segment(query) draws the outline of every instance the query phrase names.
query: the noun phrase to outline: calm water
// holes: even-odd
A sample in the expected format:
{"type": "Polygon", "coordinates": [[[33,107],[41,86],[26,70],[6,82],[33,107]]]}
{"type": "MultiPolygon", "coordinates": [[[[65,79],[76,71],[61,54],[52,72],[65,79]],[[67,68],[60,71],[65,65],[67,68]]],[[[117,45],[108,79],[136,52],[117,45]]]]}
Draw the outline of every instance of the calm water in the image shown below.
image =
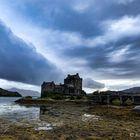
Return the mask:
{"type": "Polygon", "coordinates": [[[28,125],[29,124],[33,126],[35,130],[51,130],[53,127],[53,123],[51,124],[46,121],[48,120],[43,120],[43,121],[39,118],[41,118],[40,115],[41,117],[40,111],[41,113],[41,107],[31,107],[21,106],[17,104],[16,104],[13,102],[20,98],[4,97],[0,97],[0,118],[6,119],[14,123],[25,125],[28,125]]]}
{"type": "Polygon", "coordinates": [[[94,120],[98,120],[98,116],[90,114],[86,114],[86,111],[84,111],[88,108],[86,106],[80,107],[82,106],[53,106],[55,107],[49,106],[33,107],[21,106],[17,104],[14,103],[16,102],[13,102],[20,98],[18,98],[0,97],[0,118],[3,118],[8,120],[13,123],[16,123],[22,125],[31,125],[36,130],[49,130],[53,129],[53,128],[64,124],[70,121],[71,118],[71,121],[75,120],[75,118],[76,116],[78,120],[86,121],[90,119],[94,120]]]}
{"type": "Polygon", "coordinates": [[[13,102],[18,99],[20,98],[11,97],[13,98],[9,97],[11,98],[7,97],[0,97],[0,118],[4,118],[12,121],[17,121],[26,120],[24,119],[29,120],[35,120],[39,119],[40,112],[40,108],[38,107],[27,107],[18,105],[13,102]]]}

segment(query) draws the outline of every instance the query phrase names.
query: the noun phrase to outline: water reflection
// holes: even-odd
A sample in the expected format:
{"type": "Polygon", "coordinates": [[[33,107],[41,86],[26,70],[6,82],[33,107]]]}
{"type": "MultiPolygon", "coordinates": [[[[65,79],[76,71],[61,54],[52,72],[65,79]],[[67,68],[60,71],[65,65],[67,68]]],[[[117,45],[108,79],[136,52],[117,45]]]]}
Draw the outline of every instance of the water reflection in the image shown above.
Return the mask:
{"type": "Polygon", "coordinates": [[[78,123],[80,124],[84,116],[85,118],[86,116],[86,121],[94,121],[98,119],[97,116],[91,114],[85,115],[87,108],[87,106],[83,105],[77,105],[69,104],[64,106],[62,105],[53,104],[46,106],[35,107],[27,106],[21,106],[17,104],[14,103],[15,100],[17,100],[17,98],[0,98],[0,118],[3,118],[8,120],[17,124],[17,123],[21,125],[30,125],[37,130],[49,130],[55,127],[57,127],[73,123],[74,124],[78,123]]]}
{"type": "Polygon", "coordinates": [[[34,127],[36,131],[37,130],[51,130],[53,127],[53,122],[48,123],[47,118],[46,120],[45,117],[42,116],[46,116],[45,113],[47,111],[47,107],[37,107],[25,106],[21,106],[17,104],[14,103],[15,99],[16,100],[20,98],[10,98],[0,97],[0,118],[10,121],[10,122],[22,125],[30,125],[34,127]]]}
{"type": "Polygon", "coordinates": [[[41,106],[40,109],[40,115],[45,115],[48,110],[48,107],[46,106],[41,106]]]}
{"type": "Polygon", "coordinates": [[[37,107],[25,106],[21,106],[19,105],[14,103],[15,99],[16,100],[20,98],[10,98],[0,97],[0,118],[9,119],[7,120],[18,122],[25,120],[30,122],[30,121],[34,120],[33,121],[37,120],[35,121],[47,121],[47,120],[41,118],[46,118],[42,116],[46,116],[55,115],[56,117],[56,113],[52,112],[50,107],[45,106],[37,107]]]}
{"type": "Polygon", "coordinates": [[[7,119],[11,121],[16,121],[14,122],[19,121],[26,120],[30,121],[31,120],[35,120],[39,119],[40,108],[38,107],[29,107],[21,106],[17,104],[16,104],[13,102],[19,98],[4,98],[6,97],[2,98],[1,96],[0,101],[0,118],[2,118],[7,119]]]}
{"type": "Polygon", "coordinates": [[[45,106],[41,106],[40,109],[40,119],[43,123],[43,121],[46,122],[47,121],[50,125],[51,123],[51,127],[53,128],[61,126],[65,124],[64,120],[66,119],[64,119],[66,114],[59,108],[55,107],[45,106]]]}
{"type": "Polygon", "coordinates": [[[136,106],[131,110],[135,112],[140,112],[140,106],[136,106]]]}

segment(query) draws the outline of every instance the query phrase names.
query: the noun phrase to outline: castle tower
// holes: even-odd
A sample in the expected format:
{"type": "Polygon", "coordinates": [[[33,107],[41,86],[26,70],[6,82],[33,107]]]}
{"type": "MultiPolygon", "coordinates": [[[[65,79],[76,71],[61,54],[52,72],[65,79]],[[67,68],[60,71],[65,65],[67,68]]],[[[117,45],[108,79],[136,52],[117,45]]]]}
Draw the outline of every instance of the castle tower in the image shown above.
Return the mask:
{"type": "Polygon", "coordinates": [[[41,97],[46,97],[47,93],[53,93],[55,90],[55,84],[52,80],[52,82],[43,82],[43,84],[41,86],[41,97]]]}
{"type": "Polygon", "coordinates": [[[64,84],[62,84],[56,85],[53,81],[51,82],[43,82],[43,84],[41,86],[41,95],[42,99],[44,97],[50,96],[48,95],[55,93],[53,94],[59,93],[67,95],[81,95],[82,91],[82,78],[80,78],[78,73],[74,75],[68,75],[64,80],[64,84]]]}
{"type": "Polygon", "coordinates": [[[80,78],[78,73],[74,75],[69,75],[65,78],[67,79],[64,79],[65,90],[65,94],[72,95],[80,95],[82,91],[82,78],[80,78]]]}

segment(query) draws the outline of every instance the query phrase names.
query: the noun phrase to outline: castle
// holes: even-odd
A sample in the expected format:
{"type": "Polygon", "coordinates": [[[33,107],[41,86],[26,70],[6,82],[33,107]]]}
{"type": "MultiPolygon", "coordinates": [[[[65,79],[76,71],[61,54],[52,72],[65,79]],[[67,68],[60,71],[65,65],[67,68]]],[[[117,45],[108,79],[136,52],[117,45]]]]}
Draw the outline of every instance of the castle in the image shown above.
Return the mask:
{"type": "Polygon", "coordinates": [[[58,85],[53,82],[54,81],[50,82],[43,82],[43,84],[41,86],[41,97],[45,97],[47,93],[62,93],[66,95],[81,95],[82,93],[82,77],[81,79],[78,73],[74,75],[70,75],[70,73],[64,80],[64,84],[60,84],[58,85]]]}

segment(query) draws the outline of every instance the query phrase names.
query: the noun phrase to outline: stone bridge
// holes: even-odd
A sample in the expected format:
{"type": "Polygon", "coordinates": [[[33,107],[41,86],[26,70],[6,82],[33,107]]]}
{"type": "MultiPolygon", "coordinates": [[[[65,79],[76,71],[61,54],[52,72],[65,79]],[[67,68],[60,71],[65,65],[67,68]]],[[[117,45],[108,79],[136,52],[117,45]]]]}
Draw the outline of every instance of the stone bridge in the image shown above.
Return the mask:
{"type": "Polygon", "coordinates": [[[121,104],[123,105],[124,104],[126,100],[130,99],[134,105],[140,105],[140,95],[93,95],[89,97],[89,100],[93,102],[93,103],[102,104],[111,104],[113,100],[118,99],[119,99],[121,104]]]}

